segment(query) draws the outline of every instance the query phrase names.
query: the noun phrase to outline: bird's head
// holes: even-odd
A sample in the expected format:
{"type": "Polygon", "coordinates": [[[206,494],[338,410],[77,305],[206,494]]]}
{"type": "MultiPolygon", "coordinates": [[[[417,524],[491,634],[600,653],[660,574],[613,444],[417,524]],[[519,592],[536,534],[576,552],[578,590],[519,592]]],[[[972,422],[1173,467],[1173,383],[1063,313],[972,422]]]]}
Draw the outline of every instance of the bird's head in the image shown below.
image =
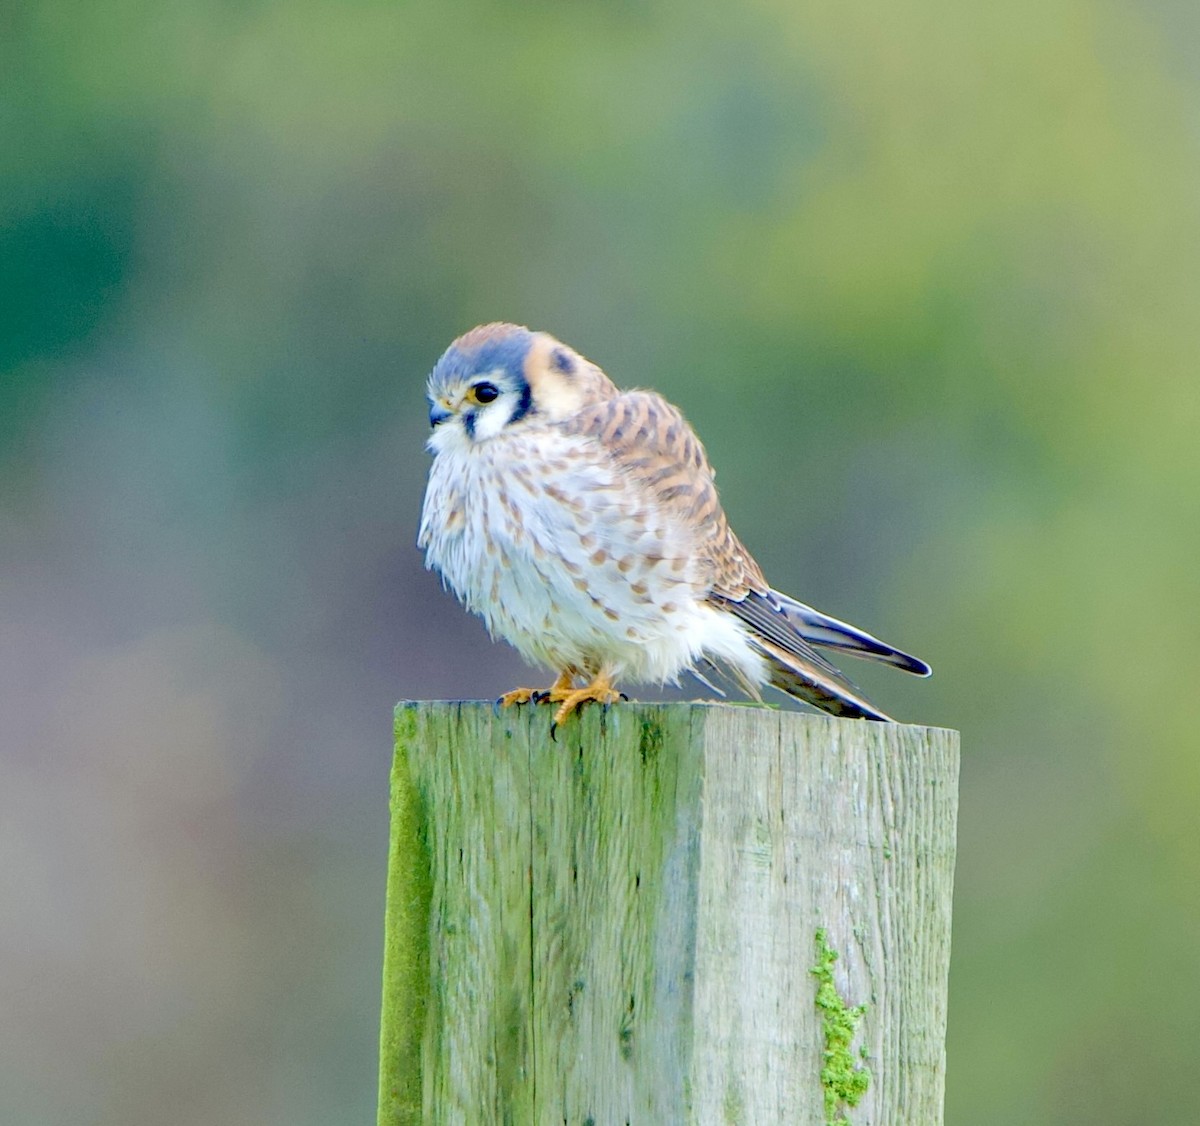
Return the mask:
{"type": "Polygon", "coordinates": [[[585,404],[616,390],[600,370],[553,337],[512,324],[496,323],[476,327],[454,341],[435,365],[427,383],[432,433],[428,445],[436,452],[455,442],[481,443],[512,427],[527,426],[539,420],[554,421],[571,415],[585,404]]]}

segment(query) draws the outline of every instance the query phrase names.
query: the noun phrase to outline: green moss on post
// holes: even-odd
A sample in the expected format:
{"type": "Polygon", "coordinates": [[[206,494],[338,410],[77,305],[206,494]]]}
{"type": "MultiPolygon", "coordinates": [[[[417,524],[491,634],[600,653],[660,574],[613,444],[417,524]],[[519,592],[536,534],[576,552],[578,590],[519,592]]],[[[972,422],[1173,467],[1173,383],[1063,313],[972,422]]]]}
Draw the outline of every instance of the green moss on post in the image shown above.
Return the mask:
{"type": "Polygon", "coordinates": [[[867,1005],[849,1006],[837,991],[832,972],[838,955],[828,943],[826,931],[820,927],[816,932],[817,963],[810,971],[818,980],[815,1004],[821,1012],[824,1041],[820,1078],[824,1094],[824,1103],[827,1126],[835,1126],[846,1121],[840,1106],[855,1107],[869,1088],[870,1072],[865,1066],[857,1065],[851,1045],[859,1025],[867,1010],[867,1005]]]}
{"type": "Polygon", "coordinates": [[[390,808],[391,822],[384,955],[384,1003],[381,1022],[378,1126],[418,1126],[422,1120],[421,1046],[424,1029],[429,977],[429,914],[432,895],[432,877],[421,798],[413,776],[411,757],[418,731],[415,713],[411,708],[397,708],[394,721],[395,755],[392,770],[390,808]]]}

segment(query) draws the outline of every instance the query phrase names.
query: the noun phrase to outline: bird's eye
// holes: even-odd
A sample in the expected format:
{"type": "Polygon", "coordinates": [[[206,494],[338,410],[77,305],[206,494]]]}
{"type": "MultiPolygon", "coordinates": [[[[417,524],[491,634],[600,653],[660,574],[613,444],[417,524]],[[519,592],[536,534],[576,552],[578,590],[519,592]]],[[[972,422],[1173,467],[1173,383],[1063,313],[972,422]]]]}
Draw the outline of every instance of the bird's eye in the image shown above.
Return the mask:
{"type": "Polygon", "coordinates": [[[493,384],[488,382],[484,382],[474,385],[471,389],[470,394],[474,401],[480,404],[487,404],[496,400],[500,394],[499,389],[493,384]]]}

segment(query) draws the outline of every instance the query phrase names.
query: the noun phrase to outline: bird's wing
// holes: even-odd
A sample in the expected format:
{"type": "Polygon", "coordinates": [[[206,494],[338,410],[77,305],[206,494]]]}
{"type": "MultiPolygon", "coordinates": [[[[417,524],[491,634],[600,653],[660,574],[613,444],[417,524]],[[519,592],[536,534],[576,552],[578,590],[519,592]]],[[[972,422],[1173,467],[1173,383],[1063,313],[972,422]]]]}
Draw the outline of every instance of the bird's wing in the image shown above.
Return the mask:
{"type": "Polygon", "coordinates": [[[677,408],[654,392],[630,391],[584,408],[564,424],[569,432],[594,438],[627,478],[643,491],[658,510],[689,530],[693,538],[692,555],[706,573],[708,601],[738,618],[746,629],[750,643],[766,661],[773,686],[835,714],[887,720],[842,673],[820,655],[805,638],[756,563],[729,526],[718,497],[713,471],[701,442],[677,408]]]}
{"type": "Polygon", "coordinates": [[[719,501],[712,470],[701,442],[677,408],[655,392],[628,391],[581,410],[564,424],[568,431],[594,438],[629,481],[636,485],[659,512],[689,532],[693,560],[699,562],[713,591],[731,598],[740,598],[752,590],[765,591],[770,589],[761,570],[731,530],[719,501]]]}
{"type": "Polygon", "coordinates": [[[878,661],[920,677],[928,677],[932,670],[926,662],[893,646],[850,624],[834,618],[778,592],[774,592],[782,612],[806,640],[812,645],[847,653],[857,657],[878,661]]]}
{"type": "Polygon", "coordinates": [[[770,684],[784,693],[806,701],[834,715],[885,721],[890,718],[871,703],[857,686],[815,650],[796,629],[781,608],[776,592],[769,590],[765,593],[750,591],[740,599],[731,599],[715,593],[709,595],[709,601],[733,614],[746,626],[750,644],[766,662],[770,684]]]}

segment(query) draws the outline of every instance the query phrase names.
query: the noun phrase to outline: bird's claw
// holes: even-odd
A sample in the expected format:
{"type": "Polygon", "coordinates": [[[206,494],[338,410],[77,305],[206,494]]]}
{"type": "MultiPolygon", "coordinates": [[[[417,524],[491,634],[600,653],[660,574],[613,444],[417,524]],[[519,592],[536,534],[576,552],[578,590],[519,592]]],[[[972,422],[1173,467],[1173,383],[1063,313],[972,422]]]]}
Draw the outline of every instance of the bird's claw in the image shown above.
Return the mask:
{"type": "Polygon", "coordinates": [[[531,702],[540,702],[539,697],[543,695],[542,690],[527,688],[517,688],[503,694],[497,699],[495,704],[496,708],[503,708],[522,705],[531,702]]]}
{"type": "Polygon", "coordinates": [[[549,689],[518,688],[504,694],[495,701],[493,709],[498,716],[500,709],[530,703],[534,704],[553,703],[559,705],[554,714],[550,729],[551,739],[557,743],[557,730],[571,715],[577,713],[586,703],[600,703],[606,712],[610,705],[618,701],[628,701],[628,696],[613,689],[606,678],[602,678],[583,688],[576,689],[571,686],[569,674],[565,674],[549,689]]]}
{"type": "Polygon", "coordinates": [[[627,697],[611,688],[608,683],[601,681],[556,697],[556,701],[560,701],[559,706],[554,716],[554,723],[556,727],[588,703],[599,703],[605,707],[627,697]]]}
{"type": "Polygon", "coordinates": [[[616,699],[608,700],[604,701],[601,705],[602,709],[602,714],[607,715],[611,707],[618,702],[628,702],[629,698],[627,694],[623,693],[619,693],[616,699]]]}

